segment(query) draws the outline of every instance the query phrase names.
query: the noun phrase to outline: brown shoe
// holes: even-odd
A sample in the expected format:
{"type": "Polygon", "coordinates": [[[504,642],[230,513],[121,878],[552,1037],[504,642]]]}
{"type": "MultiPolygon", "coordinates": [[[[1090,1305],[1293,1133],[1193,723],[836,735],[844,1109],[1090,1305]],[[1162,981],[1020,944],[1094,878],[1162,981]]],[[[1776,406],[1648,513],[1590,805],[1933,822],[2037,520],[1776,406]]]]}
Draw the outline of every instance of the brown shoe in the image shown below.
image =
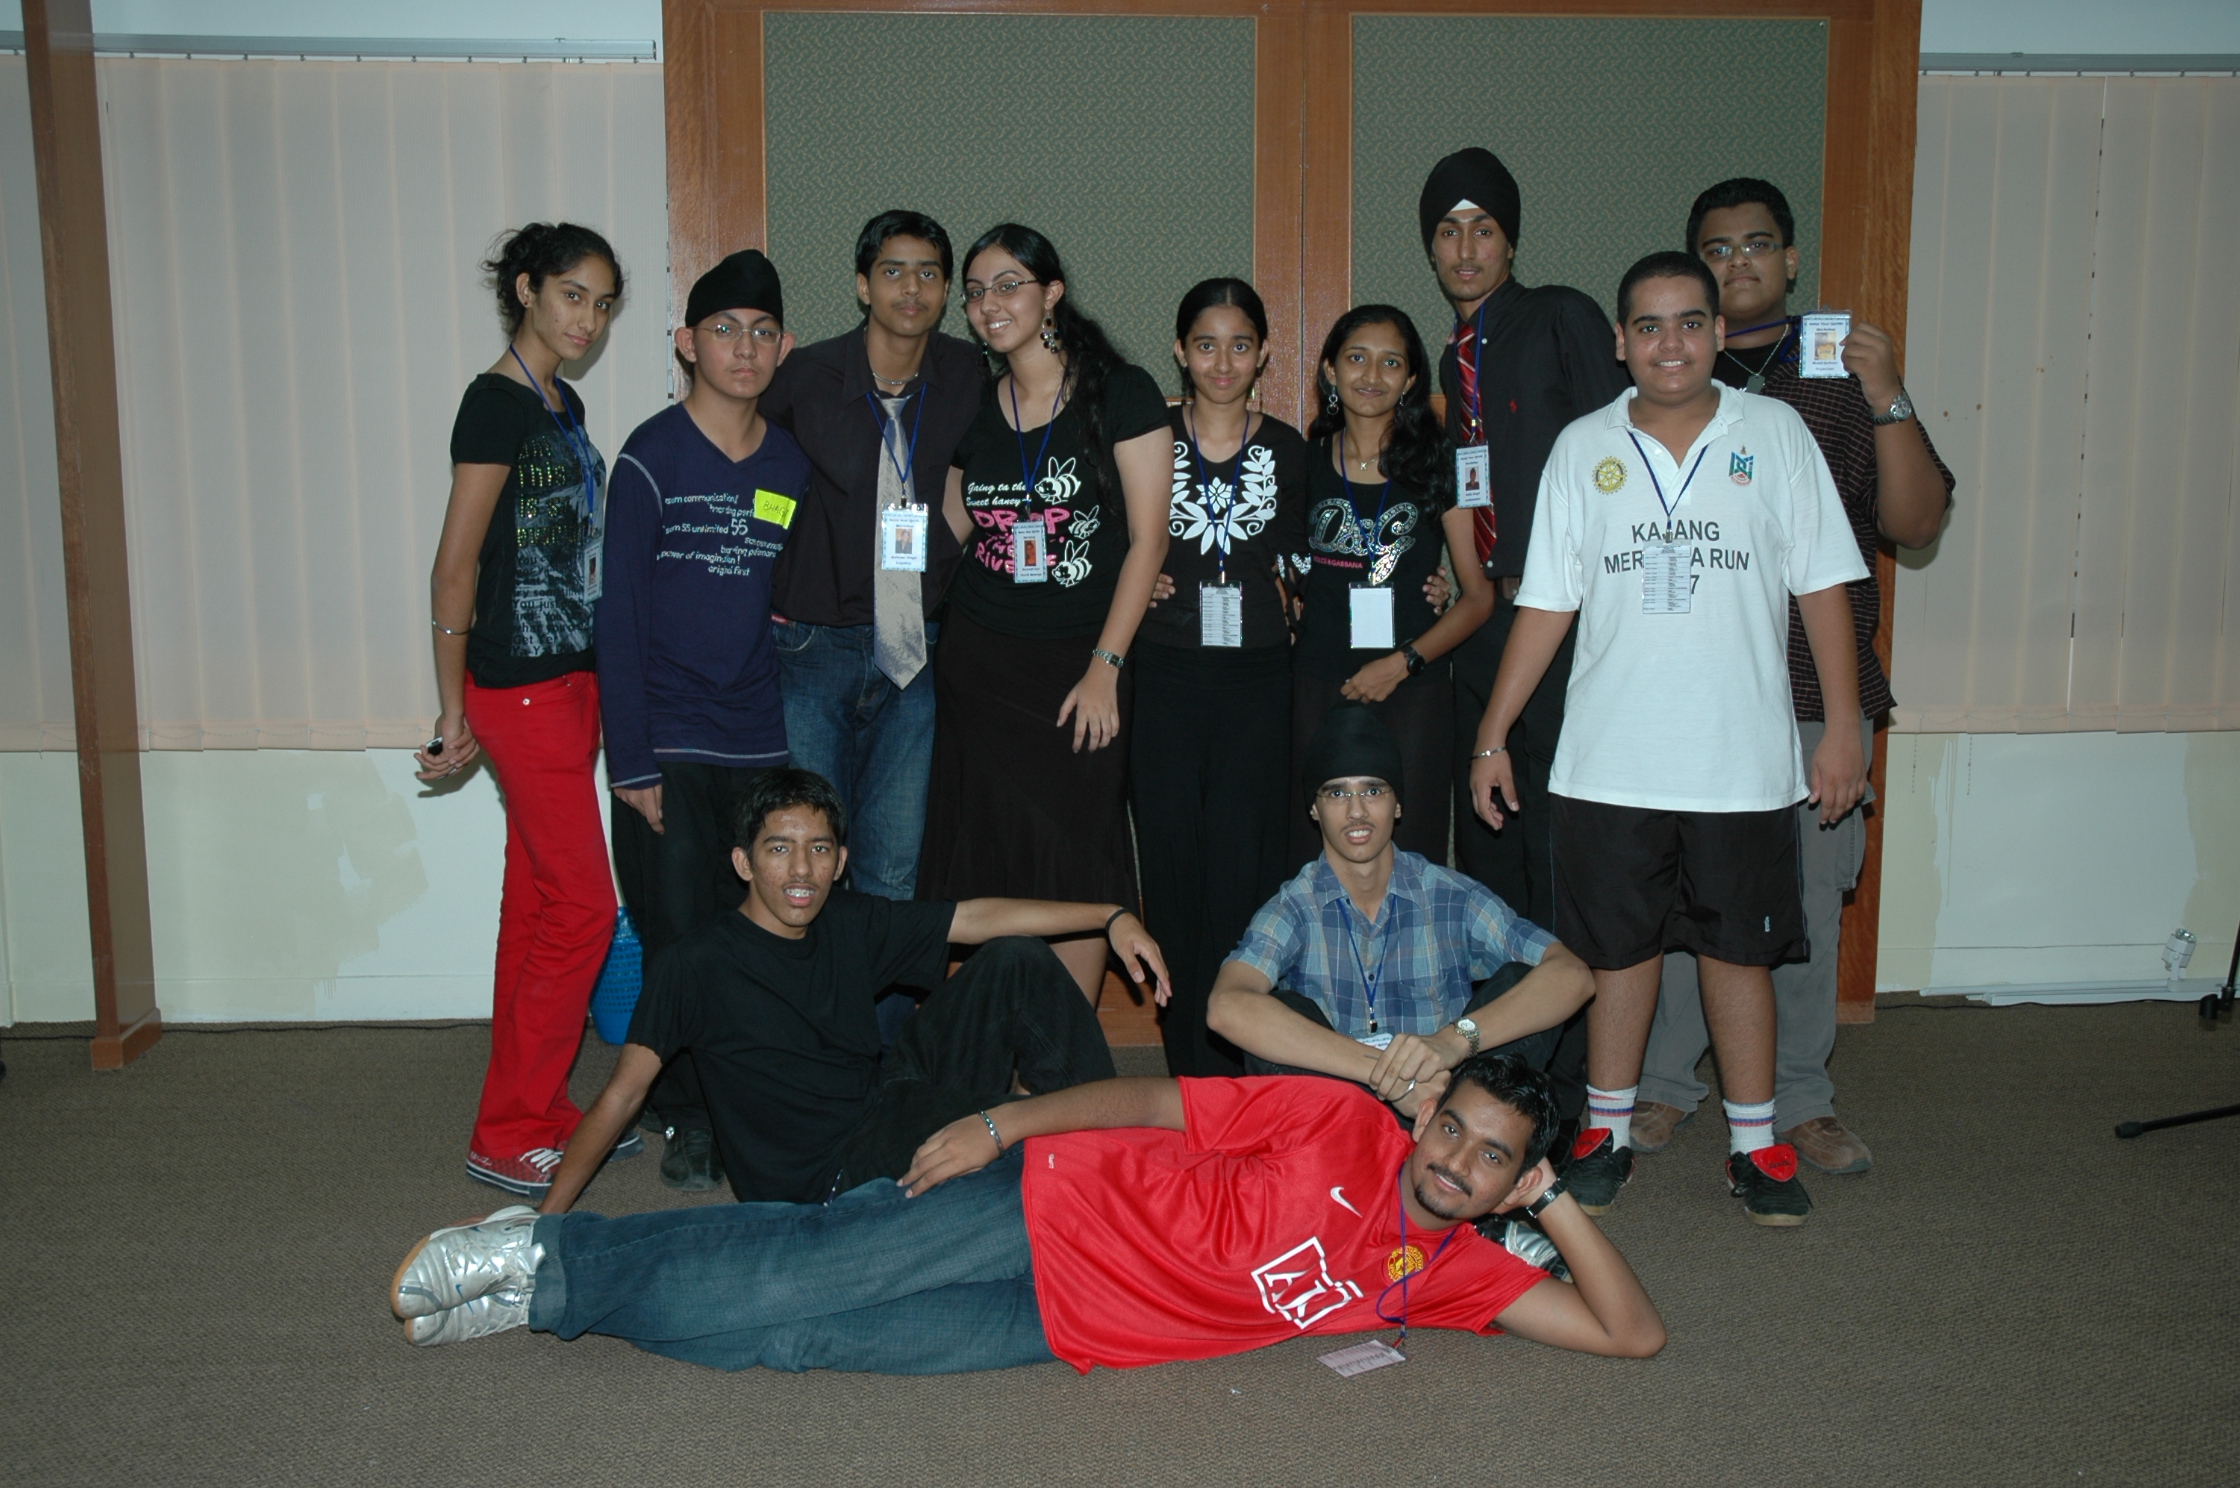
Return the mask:
{"type": "Polygon", "coordinates": [[[1650,1101],[1638,1102],[1633,1113],[1629,1145],[1638,1153],[1657,1152],[1668,1145],[1678,1127],[1690,1119],[1694,1113],[1667,1104],[1650,1101]]]}
{"type": "Polygon", "coordinates": [[[1855,1174],[1867,1172],[1872,1166],[1872,1155],[1866,1145],[1832,1116],[1823,1116],[1800,1124],[1779,1134],[1780,1140],[1792,1144],[1803,1159],[1822,1172],[1833,1174],[1855,1174]]]}

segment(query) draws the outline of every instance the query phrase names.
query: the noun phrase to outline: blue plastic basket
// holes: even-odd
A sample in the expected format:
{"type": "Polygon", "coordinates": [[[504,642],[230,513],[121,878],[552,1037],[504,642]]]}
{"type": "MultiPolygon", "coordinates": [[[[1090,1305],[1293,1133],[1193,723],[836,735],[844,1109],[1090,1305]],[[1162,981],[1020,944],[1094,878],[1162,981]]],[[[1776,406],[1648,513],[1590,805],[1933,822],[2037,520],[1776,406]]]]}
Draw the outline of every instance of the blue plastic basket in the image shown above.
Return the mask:
{"type": "Polygon", "coordinates": [[[618,1046],[624,1043],[642,987],[643,948],[626,909],[619,909],[610,949],[591,998],[590,1013],[595,1029],[604,1042],[618,1046]]]}

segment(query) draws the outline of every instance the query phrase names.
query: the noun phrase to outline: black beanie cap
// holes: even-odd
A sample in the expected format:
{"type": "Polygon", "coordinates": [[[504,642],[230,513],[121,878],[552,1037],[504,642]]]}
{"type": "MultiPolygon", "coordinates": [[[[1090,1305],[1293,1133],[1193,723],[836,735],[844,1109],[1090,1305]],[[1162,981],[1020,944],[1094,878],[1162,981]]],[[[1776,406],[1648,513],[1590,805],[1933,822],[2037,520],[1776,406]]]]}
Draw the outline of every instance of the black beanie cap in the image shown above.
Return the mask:
{"type": "Polygon", "coordinates": [[[1392,788],[1396,800],[1404,803],[1405,785],[1400,750],[1388,728],[1366,704],[1343,700],[1330,710],[1318,726],[1305,751],[1303,776],[1310,801],[1329,781],[1350,778],[1379,778],[1392,788]]]}
{"type": "Polygon", "coordinates": [[[730,309],[761,309],[782,324],[784,320],[782,290],[777,270],[762,252],[751,248],[733,253],[702,275],[693,285],[687,300],[684,325],[696,326],[711,316],[730,309]]]}
{"type": "Polygon", "coordinates": [[[1520,196],[1515,178],[1496,156],[1482,147],[1469,147],[1446,156],[1432,168],[1419,199],[1419,220],[1427,254],[1439,222],[1461,201],[1469,201],[1486,211],[1499,224],[1513,248],[1519,239],[1520,196]]]}

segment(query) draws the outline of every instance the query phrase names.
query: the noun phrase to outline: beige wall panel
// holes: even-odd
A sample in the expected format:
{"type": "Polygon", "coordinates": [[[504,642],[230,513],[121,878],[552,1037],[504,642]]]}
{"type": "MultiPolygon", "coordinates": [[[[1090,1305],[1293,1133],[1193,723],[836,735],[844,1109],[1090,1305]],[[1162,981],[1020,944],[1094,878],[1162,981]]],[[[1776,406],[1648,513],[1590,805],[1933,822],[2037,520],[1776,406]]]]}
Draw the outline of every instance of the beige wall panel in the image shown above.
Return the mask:
{"type": "Polygon", "coordinates": [[[2102,83],[2096,79],[1922,79],[1909,310],[1908,376],[1926,425],[1958,479],[1957,507],[1938,545],[1902,559],[1895,604],[1895,675],[1901,704],[1893,726],[1918,732],[2067,728],[2068,655],[2092,282],[2092,250],[2102,83]]]}
{"type": "Polygon", "coordinates": [[[2080,533],[2072,727],[2201,729],[2240,725],[2227,585],[2234,573],[2236,429],[2240,429],[2240,370],[2233,291],[2240,274],[2240,87],[2230,80],[2110,79],[2107,88],[2080,533]]]}
{"type": "Polygon", "coordinates": [[[405,746],[423,738],[435,704],[427,637],[427,578],[448,493],[450,425],[465,381],[503,354],[504,334],[476,264],[501,230],[531,219],[575,218],[607,233],[630,276],[624,306],[598,356],[577,369],[594,440],[607,455],[667,398],[663,109],[659,70],[652,67],[115,60],[101,63],[142,724],[154,748],[405,746]]]}
{"type": "Polygon", "coordinates": [[[0,56],[0,750],[71,750],[75,740],[43,267],[26,72],[22,56],[0,56]]]}

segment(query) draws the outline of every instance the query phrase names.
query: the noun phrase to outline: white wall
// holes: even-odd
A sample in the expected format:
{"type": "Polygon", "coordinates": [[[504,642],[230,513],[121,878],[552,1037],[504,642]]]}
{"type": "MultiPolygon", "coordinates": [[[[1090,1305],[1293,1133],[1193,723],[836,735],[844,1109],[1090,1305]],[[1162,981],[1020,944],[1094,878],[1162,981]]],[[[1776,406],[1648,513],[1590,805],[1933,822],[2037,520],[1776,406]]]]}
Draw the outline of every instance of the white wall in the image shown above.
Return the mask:
{"type": "Polygon", "coordinates": [[[2222,977],[2240,918],[2240,733],[1898,734],[1889,735],[1878,989],[1947,991],[2007,984],[2055,985],[2159,980],[2163,939],[2181,924],[2201,942],[2189,978],[2222,977]]]}
{"type": "MultiPolygon", "coordinates": [[[[263,751],[153,751],[142,756],[158,1004],[168,1022],[268,1019],[337,1020],[488,1017],[505,832],[502,807],[488,771],[479,769],[457,790],[431,795],[413,777],[409,752],[263,751]]],[[[8,1020],[78,1020],[93,1016],[83,860],[72,754],[0,753],[0,956],[5,963],[8,1020]]]]}
{"type": "Polygon", "coordinates": [[[2180,53],[2240,53],[2240,5],[2231,0],[2134,0],[2120,5],[2104,0],[1923,0],[1921,51],[1934,53],[2139,54],[2180,53]]]}
{"type": "MultiPolygon", "coordinates": [[[[93,0],[93,17],[96,34],[248,36],[317,36],[569,40],[657,41],[661,33],[661,0],[367,0],[367,4],[349,0],[93,0]]],[[[21,29],[21,0],[0,0],[0,30],[21,29]]]]}

